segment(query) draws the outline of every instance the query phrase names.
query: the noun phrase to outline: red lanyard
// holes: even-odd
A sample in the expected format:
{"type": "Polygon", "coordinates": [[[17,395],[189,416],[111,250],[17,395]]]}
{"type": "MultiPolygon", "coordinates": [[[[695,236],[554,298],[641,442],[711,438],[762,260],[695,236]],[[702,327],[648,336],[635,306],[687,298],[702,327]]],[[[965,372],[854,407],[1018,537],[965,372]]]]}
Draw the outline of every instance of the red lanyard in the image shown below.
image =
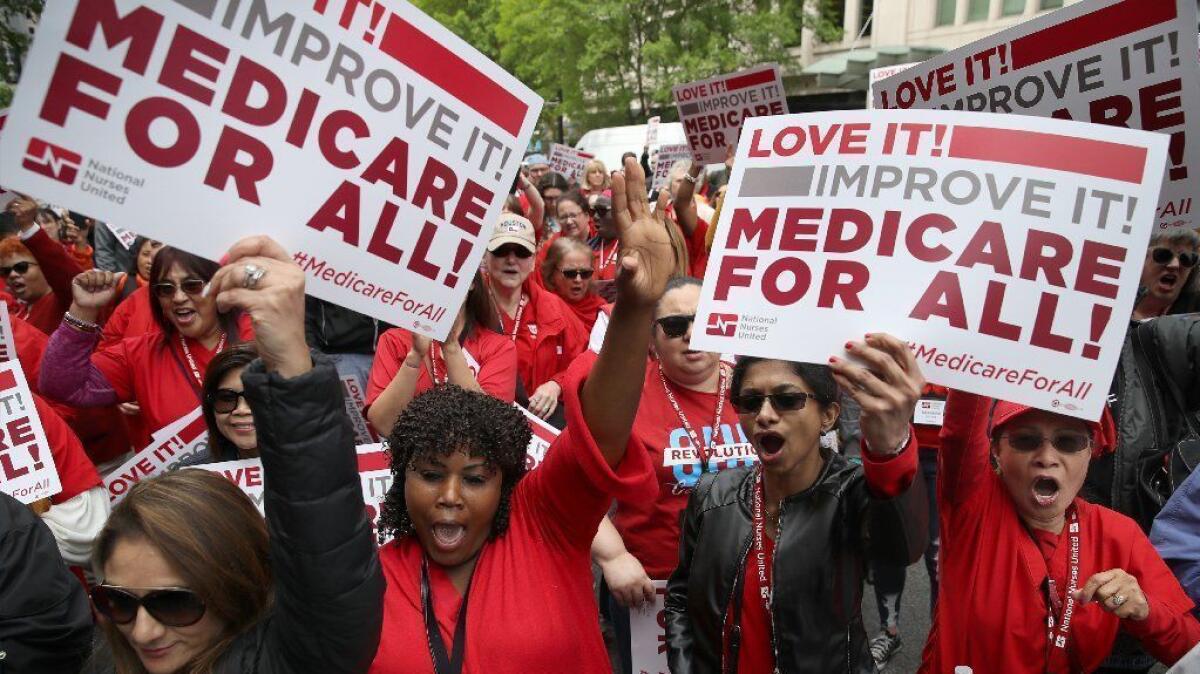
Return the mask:
{"type": "MultiPolygon", "coordinates": [[[[528,302],[528,296],[522,293],[514,319],[514,327],[511,336],[512,340],[516,342],[520,328],[523,312],[528,302]]],[[[488,290],[497,313],[500,323],[501,334],[508,334],[504,332],[504,313],[500,306],[489,279],[488,286],[488,290]]]]}
{"type": "Polygon", "coordinates": [[[604,242],[601,238],[599,242],[600,246],[601,257],[599,267],[601,271],[605,269],[616,262],[616,258],[619,250],[619,240],[614,240],[613,247],[611,253],[605,254],[604,251],[604,242]]]}
{"type": "Polygon", "coordinates": [[[658,372],[667,398],[676,413],[700,459],[701,473],[705,472],[718,440],[723,410],[729,379],[728,373],[718,363],[719,377],[719,384],[715,414],[708,445],[705,447],[701,437],[692,426],[686,416],[678,402],[666,378],[660,361],[658,365],[658,372]]]}
{"type": "MultiPolygon", "coordinates": [[[[180,333],[178,333],[182,349],[192,374],[202,389],[203,387],[203,377],[193,357],[187,344],[187,339],[180,333]]],[[[219,341],[213,353],[219,353],[223,350],[226,339],[226,333],[222,330],[219,341]]]]}
{"type": "Polygon", "coordinates": [[[1074,593],[1078,590],[1080,579],[1080,525],[1077,511],[1073,508],[1067,525],[1070,548],[1068,562],[1067,588],[1065,604],[1059,599],[1053,578],[1047,578],[1048,607],[1048,650],[1053,648],[1066,649],[1075,605],[1074,593]],[[1055,613],[1061,609],[1061,620],[1055,613]]]}
{"type": "Polygon", "coordinates": [[[759,593],[768,616],[770,615],[770,606],[772,595],[772,590],[770,580],[767,575],[767,563],[764,537],[765,533],[764,492],[764,480],[761,467],[756,470],[757,475],[753,499],[753,542],[759,588],[759,593]]]}
{"type": "Polygon", "coordinates": [[[439,373],[438,360],[441,355],[441,350],[439,344],[435,343],[431,345],[429,354],[430,362],[430,372],[434,387],[448,382],[448,365],[447,371],[444,375],[439,373]]]}

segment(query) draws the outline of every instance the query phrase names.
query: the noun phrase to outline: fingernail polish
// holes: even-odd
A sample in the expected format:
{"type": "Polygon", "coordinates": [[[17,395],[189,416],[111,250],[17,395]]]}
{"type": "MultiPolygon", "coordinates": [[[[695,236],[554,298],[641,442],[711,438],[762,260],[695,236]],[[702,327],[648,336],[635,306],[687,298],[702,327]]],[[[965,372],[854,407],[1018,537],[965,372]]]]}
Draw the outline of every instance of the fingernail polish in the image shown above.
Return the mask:
{"type": "Polygon", "coordinates": [[[838,362],[838,358],[834,356],[830,356],[832,357],[829,357],[829,363],[834,364],[834,363],[838,362]]]}
{"type": "Polygon", "coordinates": [[[849,341],[845,343],[844,348],[847,350],[852,350],[854,347],[853,343],[849,341]]]}

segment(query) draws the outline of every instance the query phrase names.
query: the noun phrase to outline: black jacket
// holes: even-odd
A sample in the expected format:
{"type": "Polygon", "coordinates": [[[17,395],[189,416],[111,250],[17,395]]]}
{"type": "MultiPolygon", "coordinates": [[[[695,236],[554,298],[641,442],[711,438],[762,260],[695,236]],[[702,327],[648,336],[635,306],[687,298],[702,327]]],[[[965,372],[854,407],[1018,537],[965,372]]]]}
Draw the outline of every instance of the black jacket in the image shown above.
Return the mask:
{"type": "Polygon", "coordinates": [[[93,627],[90,607],[80,581],[71,574],[62,560],[51,532],[27,507],[6,494],[0,493],[0,674],[34,672],[70,673],[79,671],[91,650],[93,627]]]}
{"type": "MultiPolygon", "coordinates": [[[[835,454],[827,461],[818,480],[807,490],[783,500],[774,560],[772,618],[777,666],[780,672],[821,674],[875,672],[859,610],[869,557],[905,566],[920,558],[927,545],[927,501],[922,480],[914,479],[904,493],[892,500],[879,500],[870,495],[862,468],[835,454]]],[[[674,674],[706,674],[722,672],[723,626],[732,603],[741,601],[745,563],[752,545],[752,500],[756,469],[746,467],[704,475],[691,495],[683,523],[680,562],[667,587],[666,606],[669,665],[674,674]]]]}
{"type": "Polygon", "coordinates": [[[305,320],[306,338],[310,347],[329,354],[347,353],[374,354],[379,335],[393,326],[383,322],[334,304],[306,295],[305,320]]]}
{"type": "Polygon", "coordinates": [[[269,549],[275,588],[271,614],[251,631],[236,639],[215,670],[221,674],[364,673],[376,655],[382,621],[384,581],[363,500],[352,428],[345,415],[342,388],[332,362],[315,353],[313,371],[289,380],[265,372],[259,360],[247,367],[242,376],[246,394],[254,416],[265,479],[264,501],[269,535],[269,549]]]}

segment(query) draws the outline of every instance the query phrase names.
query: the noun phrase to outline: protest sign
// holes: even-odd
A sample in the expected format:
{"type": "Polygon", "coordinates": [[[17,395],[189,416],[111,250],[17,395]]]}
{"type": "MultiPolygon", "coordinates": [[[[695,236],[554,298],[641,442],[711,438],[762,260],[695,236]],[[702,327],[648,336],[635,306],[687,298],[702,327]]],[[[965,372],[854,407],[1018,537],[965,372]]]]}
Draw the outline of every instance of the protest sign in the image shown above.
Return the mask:
{"type": "Polygon", "coordinates": [[[658,133],[661,120],[661,116],[655,116],[648,119],[647,124],[647,132],[645,142],[645,146],[648,148],[652,147],[658,144],[658,133]]]}
{"type": "Polygon", "coordinates": [[[868,74],[868,95],[866,101],[866,110],[874,109],[874,102],[872,92],[876,83],[884,80],[898,73],[913,67],[919,64],[917,62],[909,63],[899,64],[871,69],[868,74]]]}
{"type": "Polygon", "coordinates": [[[109,230],[123,247],[128,251],[132,246],[138,236],[135,232],[108,224],[106,224],[109,230]]]}
{"type": "Polygon", "coordinates": [[[547,451],[559,434],[558,430],[517,403],[513,403],[525,416],[533,433],[527,448],[526,463],[527,470],[532,470],[540,466],[544,460],[547,451]]]}
{"type": "Polygon", "coordinates": [[[402,0],[252,0],[213,0],[144,4],[111,0],[67,0],[46,4],[0,144],[0,182],[214,260],[248,233],[269,234],[281,243],[306,272],[308,293],[439,340],[448,333],[514,178],[541,107],[541,98],[456,36],[402,0]]]}
{"type": "Polygon", "coordinates": [[[366,405],[364,390],[358,376],[352,373],[348,373],[340,376],[345,395],[345,404],[347,415],[355,432],[356,444],[363,445],[378,442],[378,437],[364,415],[364,409],[366,405]]]}
{"type": "Polygon", "coordinates": [[[752,117],[787,114],[787,105],[779,67],[775,64],[767,64],[737,72],[673,87],[672,91],[694,160],[708,164],[724,162],[728,147],[737,144],[739,132],[745,120],[752,117]]]}
{"type": "Polygon", "coordinates": [[[548,160],[551,171],[560,173],[570,181],[577,182],[583,182],[587,163],[594,158],[594,155],[576,149],[570,146],[554,143],[551,148],[548,160]]]}
{"type": "Polygon", "coordinates": [[[660,147],[657,153],[654,165],[654,173],[652,183],[652,190],[659,190],[667,186],[671,167],[679,160],[692,159],[692,152],[688,145],[682,144],[675,145],[664,145],[660,147]]]}
{"type": "Polygon", "coordinates": [[[888,332],[910,342],[930,382],[1095,420],[1101,413],[1137,292],[1169,142],[1164,134],[1017,115],[911,110],[907,111],[845,111],[748,120],[715,238],[690,348],[821,363],[843,353],[843,344],[871,332],[888,332]]]}
{"type": "Polygon", "coordinates": [[[1159,132],[1171,138],[1156,219],[1159,230],[1195,229],[1200,221],[1192,201],[1200,186],[1200,66],[1198,59],[1196,0],[1095,0],[1081,3],[1039,17],[927,61],[877,84],[873,89],[875,108],[935,108],[1017,114],[1076,120],[1159,132]]]}
{"type": "MultiPolygon", "coordinates": [[[[15,198],[16,194],[7,190],[0,184],[0,209],[3,209],[11,199],[15,198]]],[[[0,137],[2,137],[3,131],[8,115],[8,109],[2,109],[0,112],[0,137]]]]}
{"type": "Polygon", "coordinates": [[[16,359],[17,353],[11,318],[6,303],[0,302],[0,362],[5,362],[16,359]]]}
{"type": "Polygon", "coordinates": [[[631,653],[632,671],[641,674],[668,674],[665,604],[667,580],[654,580],[655,601],[636,609],[629,609],[629,621],[631,641],[631,653]]]}
{"type": "Polygon", "coordinates": [[[0,446],[0,491],[27,505],[59,493],[62,488],[51,450],[20,362],[15,359],[0,364],[0,432],[3,436],[0,446]]]}
{"type": "Polygon", "coordinates": [[[181,462],[207,450],[209,445],[206,422],[199,406],[191,412],[153,434],[151,443],[115,470],[104,477],[104,485],[112,505],[119,502],[137,482],[178,468],[181,462]]]}

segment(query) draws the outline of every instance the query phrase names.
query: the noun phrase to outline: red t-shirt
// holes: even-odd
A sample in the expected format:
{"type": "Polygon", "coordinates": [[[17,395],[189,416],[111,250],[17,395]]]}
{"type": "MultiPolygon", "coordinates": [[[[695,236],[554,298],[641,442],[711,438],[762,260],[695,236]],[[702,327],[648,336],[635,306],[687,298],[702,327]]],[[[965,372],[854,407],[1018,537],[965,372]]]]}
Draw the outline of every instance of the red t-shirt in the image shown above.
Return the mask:
{"type": "MultiPolygon", "coordinates": [[[[698,482],[701,474],[699,458],[678,415],[666,395],[656,362],[652,360],[648,365],[633,434],[639,448],[650,460],[657,478],[657,488],[636,498],[619,501],[613,521],[630,553],[641,562],[650,578],[658,580],[666,580],[677,566],[681,515],[686,507],[690,491],[698,482]]],[[[754,464],[758,459],[738,421],[727,392],[722,411],[719,440],[708,465],[709,472],[754,464]]],[[[672,391],[694,431],[701,435],[706,449],[711,438],[717,403],[717,393],[700,393],[672,384],[672,391]]]]}
{"type": "Polygon", "coordinates": [[[616,278],[620,262],[619,242],[616,238],[608,242],[598,237],[593,239],[590,244],[593,248],[593,258],[594,280],[612,280],[616,278]]]}
{"type": "Polygon", "coordinates": [[[689,259],[688,274],[693,277],[703,279],[705,272],[709,254],[706,243],[707,233],[710,225],[707,221],[697,215],[697,224],[689,237],[678,224],[673,203],[667,205],[665,213],[667,218],[679,228],[681,233],[684,237],[689,259]]]}
{"type": "Polygon", "coordinates": [[[118,304],[104,325],[100,344],[102,348],[110,346],[123,339],[161,332],[160,326],[154,320],[150,304],[151,298],[148,285],[142,285],[118,304]]]}
{"type": "MultiPolygon", "coordinates": [[[[740,642],[737,669],[737,674],[775,674],[775,658],[773,646],[771,618],[761,598],[761,590],[753,546],[743,568],[743,586],[741,608],[740,642]]],[[[763,535],[767,588],[772,587],[774,553],[775,545],[769,536],[763,535]]],[[[728,607],[725,629],[725,655],[727,660],[730,649],[730,638],[733,625],[732,607],[728,607]]]]}
{"type": "MultiPolygon", "coordinates": [[[[463,674],[525,674],[533,672],[611,673],[611,663],[600,634],[597,605],[592,586],[590,547],[595,532],[613,497],[641,489],[650,479],[650,466],[632,441],[617,471],[610,468],[592,438],[580,411],[579,392],[583,381],[572,374],[564,391],[568,421],[567,428],[549,449],[541,466],[521,479],[513,493],[509,528],[504,535],[485,544],[474,570],[466,625],[467,633],[463,674]]],[[[421,546],[414,536],[387,543],[379,552],[387,585],[380,645],[370,672],[377,674],[426,674],[433,671],[423,617],[420,586],[421,546]]],[[[429,564],[435,612],[447,649],[451,648],[459,598],[441,568],[429,564]]]]}
{"type": "Polygon", "coordinates": [[[920,672],[941,674],[961,665],[973,667],[975,673],[1094,671],[1109,654],[1119,627],[1140,640],[1152,656],[1170,665],[1200,641],[1200,625],[1190,614],[1193,604],[1137,524],[1126,516],[1076,498],[1073,502],[1080,525],[1079,587],[1099,571],[1119,568],[1136,577],[1150,604],[1150,616],[1144,621],[1119,620],[1095,602],[1075,606],[1066,649],[1051,648],[1051,662],[1047,662],[1047,599],[1043,590],[1045,578],[1052,577],[1062,593],[1067,587],[1070,547],[1060,536],[1048,563],[1043,549],[1028,533],[1004,484],[987,465],[990,443],[986,433],[991,400],[951,390],[946,411],[939,455],[938,492],[941,527],[940,569],[944,592],[940,594],[920,672]]]}
{"type": "Polygon", "coordinates": [[[93,464],[85,452],[79,439],[52,407],[38,395],[34,394],[35,407],[39,416],[52,455],[62,488],[61,492],[51,497],[51,504],[60,504],[92,488],[101,484],[101,479],[93,464]]]}
{"type": "MultiPolygon", "coordinates": [[[[463,344],[467,361],[481,388],[490,395],[509,403],[514,401],[517,372],[517,351],[511,340],[491,330],[477,326],[463,344]]],[[[376,352],[367,386],[367,406],[372,405],[395,377],[412,347],[412,333],[402,328],[393,328],[383,333],[378,341],[376,352]]],[[[414,396],[433,388],[433,381],[427,360],[418,377],[414,396]]],[[[439,376],[446,377],[446,371],[444,359],[438,358],[439,376]]]]}

